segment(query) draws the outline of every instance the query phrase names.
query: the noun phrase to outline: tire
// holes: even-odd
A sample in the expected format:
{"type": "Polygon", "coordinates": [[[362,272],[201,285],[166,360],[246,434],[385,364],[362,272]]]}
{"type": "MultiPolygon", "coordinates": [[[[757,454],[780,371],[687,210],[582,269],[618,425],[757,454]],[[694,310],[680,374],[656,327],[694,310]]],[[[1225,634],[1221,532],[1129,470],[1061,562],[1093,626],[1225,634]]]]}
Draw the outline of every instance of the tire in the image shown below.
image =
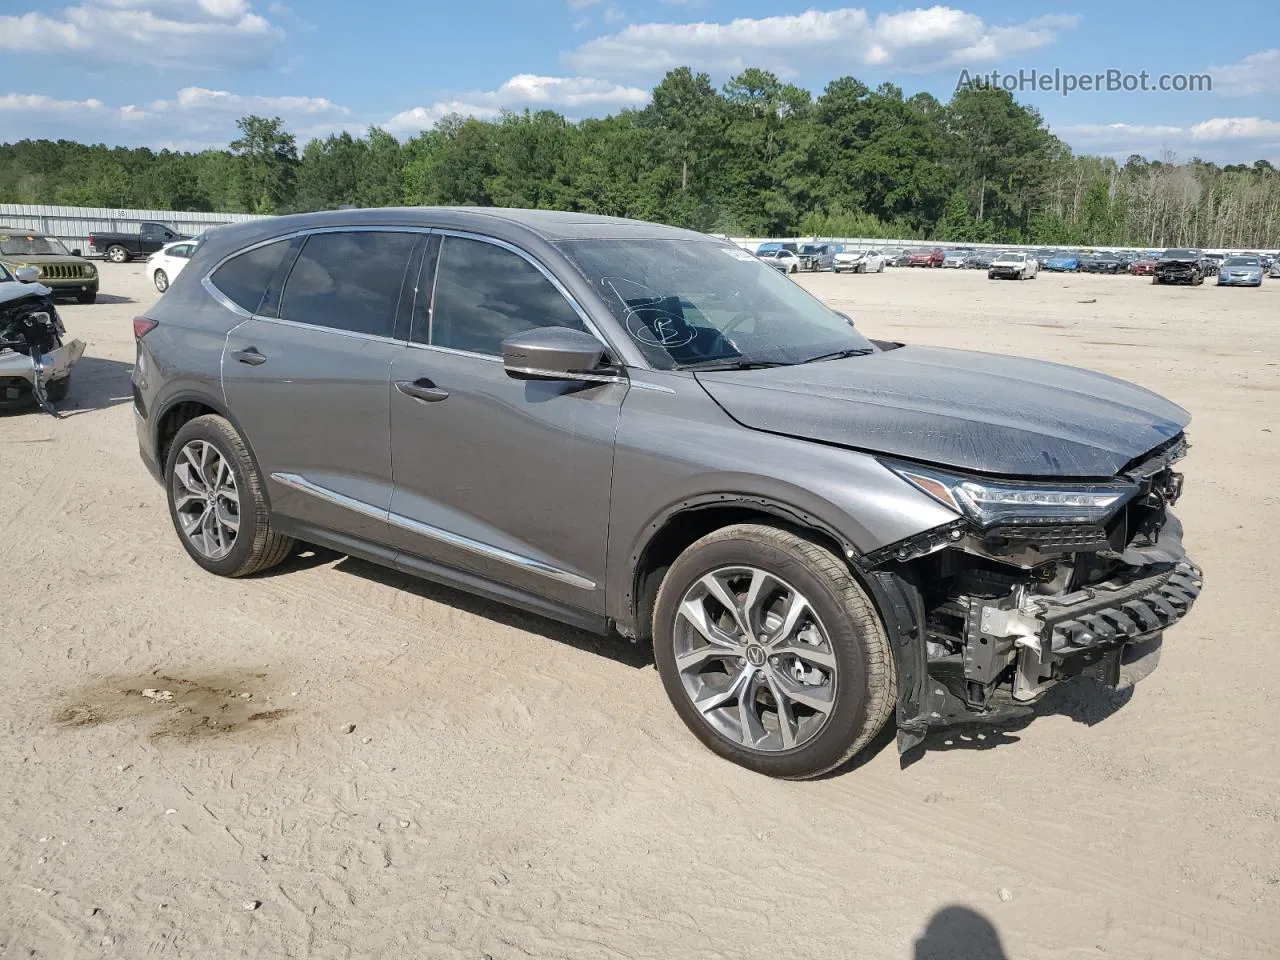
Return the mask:
{"type": "Polygon", "coordinates": [[[997,275],[993,272],[988,272],[988,279],[991,280],[995,280],[997,275]]]}
{"type": "MultiPolygon", "coordinates": [[[[179,539],[193,560],[207,572],[226,577],[242,577],[265,570],[278,564],[290,553],[294,543],[292,538],[278,534],[273,530],[260,476],[243,440],[225,418],[211,414],[193,419],[180,428],[170,447],[165,466],[164,481],[172,521],[179,539]],[[183,529],[184,515],[180,514],[175,494],[183,488],[183,481],[178,473],[184,452],[192,445],[203,444],[212,449],[229,469],[237,497],[238,528],[227,551],[220,556],[202,552],[183,529]]],[[[183,473],[190,474],[186,464],[182,463],[183,473]]]]}
{"type": "Polygon", "coordinates": [[[129,262],[132,258],[130,252],[124,247],[118,244],[114,244],[107,248],[106,255],[109,260],[114,263],[121,264],[129,262]]]}
{"type": "MultiPolygon", "coordinates": [[[[655,661],[666,692],[685,725],[709,750],[757,773],[788,779],[814,778],[843,764],[873,739],[893,713],[897,688],[895,665],[882,621],[869,598],[841,560],[823,547],[789,530],[758,524],[737,524],[716,531],[695,542],[676,559],[662,581],[654,611],[653,628],[655,661]],[[830,666],[817,666],[758,642],[740,647],[743,655],[715,656],[720,647],[695,643],[705,637],[681,611],[691,604],[710,604],[701,608],[704,616],[726,611],[703,586],[717,572],[730,590],[761,572],[772,586],[759,592],[761,597],[803,596],[813,616],[806,615],[780,640],[790,649],[820,652],[830,666]],[[740,686],[745,681],[750,698],[702,712],[693,702],[694,695],[719,699],[740,686]],[[790,722],[781,719],[777,695],[788,689],[827,705],[824,711],[784,697],[790,722]],[[707,649],[713,653],[682,668],[677,665],[677,650],[685,657],[707,649]],[[721,731],[716,722],[760,732],[757,738],[721,731]],[[802,662],[810,678],[798,679],[794,672],[802,662]],[[799,635],[818,638],[818,646],[809,646],[799,635]],[[703,677],[723,682],[704,686],[703,677]],[[782,732],[784,721],[792,744],[782,732]]],[[[753,623],[776,630],[780,611],[762,602],[753,623]]]]}
{"type": "Polygon", "coordinates": [[[83,305],[90,305],[95,303],[98,295],[98,290],[77,293],[75,298],[77,302],[83,305]]]}
{"type": "Polygon", "coordinates": [[[885,270],[885,265],[884,261],[881,261],[878,268],[877,273],[883,273],[885,270]]]}
{"type": "Polygon", "coordinates": [[[48,382],[45,386],[45,391],[50,402],[58,403],[64,401],[68,395],[71,383],[71,377],[69,373],[67,376],[48,382]]]}
{"type": "Polygon", "coordinates": [[[162,293],[166,292],[169,286],[169,281],[167,275],[163,269],[158,269],[154,272],[153,281],[157,290],[162,293]]]}

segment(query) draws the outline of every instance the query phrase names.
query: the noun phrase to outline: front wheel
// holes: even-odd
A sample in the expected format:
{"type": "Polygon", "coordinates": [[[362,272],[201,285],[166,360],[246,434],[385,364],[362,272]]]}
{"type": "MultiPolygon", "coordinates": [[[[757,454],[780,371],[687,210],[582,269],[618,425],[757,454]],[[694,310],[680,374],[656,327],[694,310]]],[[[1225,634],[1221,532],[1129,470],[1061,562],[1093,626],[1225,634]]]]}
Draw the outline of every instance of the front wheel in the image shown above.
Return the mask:
{"type": "Polygon", "coordinates": [[[96,290],[77,292],[76,297],[77,302],[84,305],[90,305],[95,303],[99,292],[96,290]]]}
{"type": "Polygon", "coordinates": [[[180,428],[170,447],[165,466],[165,482],[172,521],[184,548],[195,562],[208,572],[227,577],[241,577],[273,567],[289,555],[294,540],[273,531],[261,479],[242,438],[225,418],[211,414],[195,418],[180,428]]]}
{"type": "Polygon", "coordinates": [[[658,594],[653,623],[655,661],[666,692],[684,723],[713,752],[758,773],[792,779],[813,778],[846,762],[874,737],[891,715],[896,697],[896,673],[886,632],[872,602],[841,560],[823,547],[789,530],[754,524],[738,524],[715,531],[686,548],[667,573],[658,594]]]}

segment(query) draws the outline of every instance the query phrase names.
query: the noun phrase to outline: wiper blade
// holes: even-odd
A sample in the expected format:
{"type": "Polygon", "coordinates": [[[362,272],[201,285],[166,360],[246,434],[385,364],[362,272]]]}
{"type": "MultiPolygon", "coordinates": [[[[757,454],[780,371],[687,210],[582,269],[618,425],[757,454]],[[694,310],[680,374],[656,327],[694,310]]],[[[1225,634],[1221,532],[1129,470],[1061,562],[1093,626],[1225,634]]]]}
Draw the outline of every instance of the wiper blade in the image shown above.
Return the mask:
{"type": "Polygon", "coordinates": [[[876,351],[871,348],[852,348],[838,351],[809,358],[801,362],[808,363],[849,358],[868,355],[876,351]]]}
{"type": "Polygon", "coordinates": [[[789,363],[777,361],[749,360],[740,358],[734,359],[727,358],[700,361],[682,365],[679,369],[704,372],[709,371],[762,369],[790,365],[789,363]]]}

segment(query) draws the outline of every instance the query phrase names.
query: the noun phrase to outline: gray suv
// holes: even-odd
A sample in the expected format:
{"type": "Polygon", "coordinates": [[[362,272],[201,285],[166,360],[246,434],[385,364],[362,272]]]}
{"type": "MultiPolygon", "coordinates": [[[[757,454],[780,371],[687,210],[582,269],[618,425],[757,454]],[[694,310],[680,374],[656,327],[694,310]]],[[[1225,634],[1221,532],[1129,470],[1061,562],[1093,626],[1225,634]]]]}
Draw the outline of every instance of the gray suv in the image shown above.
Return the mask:
{"type": "Polygon", "coordinates": [[[804,779],[834,768],[862,749],[895,713],[900,750],[920,744],[928,727],[1021,716],[1058,681],[1085,674],[1112,686],[1128,682],[1154,662],[1163,629],[1186,615],[1201,587],[1201,572],[1185,557],[1175,516],[1187,412],[1158,396],[1112,377],[1031,360],[875,341],[754,256],[718,239],[653,224],[558,212],[421,208],[341,211],[261,220],[212,229],[168,291],[135,326],[134,403],[142,458],[165,489],[176,533],[193,560],[208,572],[238,578],[281,563],[300,540],[425,577],[585,628],[650,643],[664,688],[688,728],[714,752],[767,775],[804,779]]]}

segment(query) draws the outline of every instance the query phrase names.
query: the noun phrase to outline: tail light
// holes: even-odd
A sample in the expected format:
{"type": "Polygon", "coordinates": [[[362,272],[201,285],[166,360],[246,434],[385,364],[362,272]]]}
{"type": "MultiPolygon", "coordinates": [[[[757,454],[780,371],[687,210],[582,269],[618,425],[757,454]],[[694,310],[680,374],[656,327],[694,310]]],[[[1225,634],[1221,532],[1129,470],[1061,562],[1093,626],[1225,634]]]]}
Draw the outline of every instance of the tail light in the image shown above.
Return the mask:
{"type": "Polygon", "coordinates": [[[138,316],[133,319],[133,331],[136,340],[139,340],[158,326],[158,321],[142,316],[138,316]]]}

